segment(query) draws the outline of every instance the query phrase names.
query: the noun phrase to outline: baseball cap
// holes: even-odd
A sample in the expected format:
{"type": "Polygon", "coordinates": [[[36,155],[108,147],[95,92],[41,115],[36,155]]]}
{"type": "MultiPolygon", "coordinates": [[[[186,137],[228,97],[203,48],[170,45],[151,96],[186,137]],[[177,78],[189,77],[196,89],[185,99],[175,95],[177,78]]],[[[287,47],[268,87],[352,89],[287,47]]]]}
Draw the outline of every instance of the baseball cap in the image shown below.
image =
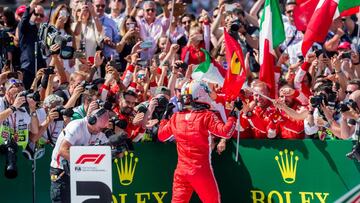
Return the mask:
{"type": "Polygon", "coordinates": [[[26,10],[26,6],[25,5],[21,5],[16,9],[15,13],[20,16],[24,15],[23,14],[26,10]]]}
{"type": "Polygon", "coordinates": [[[18,85],[22,85],[23,87],[23,82],[21,80],[13,78],[10,78],[5,84],[5,88],[7,92],[11,87],[18,85]]]}
{"type": "Polygon", "coordinates": [[[171,96],[171,92],[170,91],[167,87],[163,86],[159,86],[155,91],[155,96],[156,96],[160,94],[164,94],[169,96],[169,97],[171,96]]]}
{"type": "Polygon", "coordinates": [[[338,51],[340,49],[347,49],[347,50],[351,49],[351,44],[350,43],[345,41],[346,42],[341,42],[338,47],[338,51]]]}

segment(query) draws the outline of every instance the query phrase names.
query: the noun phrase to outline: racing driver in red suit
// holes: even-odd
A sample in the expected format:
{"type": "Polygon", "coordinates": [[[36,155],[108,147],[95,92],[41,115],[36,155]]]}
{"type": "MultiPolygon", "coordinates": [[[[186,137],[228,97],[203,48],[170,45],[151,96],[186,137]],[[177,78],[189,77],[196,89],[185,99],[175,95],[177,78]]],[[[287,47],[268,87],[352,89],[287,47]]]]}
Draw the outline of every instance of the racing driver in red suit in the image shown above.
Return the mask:
{"type": "MultiPolygon", "coordinates": [[[[220,203],[220,196],[217,184],[213,172],[211,164],[211,137],[210,133],[221,138],[230,138],[235,128],[236,114],[234,110],[231,113],[225,125],[213,112],[209,110],[211,99],[209,96],[210,90],[206,83],[198,81],[191,81],[184,84],[181,91],[181,99],[182,107],[180,112],[177,112],[168,120],[172,111],[173,104],[169,104],[167,110],[164,115],[164,119],[160,122],[158,137],[160,141],[167,141],[174,135],[177,144],[178,162],[174,175],[173,184],[172,203],[188,203],[194,190],[198,195],[202,202],[207,203],[220,203]]],[[[234,103],[237,109],[241,109],[242,105],[240,100],[234,103]]]]}

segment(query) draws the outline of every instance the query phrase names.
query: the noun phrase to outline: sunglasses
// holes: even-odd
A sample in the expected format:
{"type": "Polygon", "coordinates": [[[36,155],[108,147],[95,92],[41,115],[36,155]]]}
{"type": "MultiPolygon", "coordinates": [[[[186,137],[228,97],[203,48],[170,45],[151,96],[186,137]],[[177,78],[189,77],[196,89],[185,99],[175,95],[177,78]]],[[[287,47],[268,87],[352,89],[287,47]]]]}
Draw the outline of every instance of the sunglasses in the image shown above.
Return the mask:
{"type": "Polygon", "coordinates": [[[150,8],[145,10],[147,12],[151,12],[149,11],[154,12],[155,12],[155,9],[154,8],[150,8]]]}
{"type": "Polygon", "coordinates": [[[352,91],[347,91],[346,89],[345,94],[352,94],[354,92],[352,91]]]}
{"type": "Polygon", "coordinates": [[[100,5],[95,5],[97,9],[98,8],[105,8],[105,5],[103,4],[98,4],[100,5]]]}
{"type": "Polygon", "coordinates": [[[189,20],[187,21],[182,21],[182,24],[190,24],[192,22],[189,20]]]}
{"type": "Polygon", "coordinates": [[[139,74],[138,73],[137,78],[141,79],[145,77],[145,74],[139,74]]]}
{"type": "Polygon", "coordinates": [[[39,17],[43,18],[44,16],[44,14],[40,13],[35,13],[33,14],[37,17],[39,17]]]}

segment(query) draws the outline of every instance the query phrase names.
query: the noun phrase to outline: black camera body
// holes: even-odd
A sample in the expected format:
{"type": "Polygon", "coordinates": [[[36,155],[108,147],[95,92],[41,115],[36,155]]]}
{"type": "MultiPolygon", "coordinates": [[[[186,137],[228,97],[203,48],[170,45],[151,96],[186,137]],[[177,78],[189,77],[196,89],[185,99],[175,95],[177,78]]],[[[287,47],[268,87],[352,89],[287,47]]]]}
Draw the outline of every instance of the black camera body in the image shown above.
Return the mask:
{"type": "Polygon", "coordinates": [[[15,39],[7,33],[11,31],[7,29],[2,29],[4,30],[0,30],[0,51],[3,55],[4,54],[7,52],[12,52],[14,49],[15,48],[13,40],[15,39]],[[4,50],[5,53],[1,52],[4,50]]]}
{"type": "Polygon", "coordinates": [[[105,133],[105,134],[108,138],[108,142],[106,143],[96,143],[95,146],[110,146],[111,148],[112,158],[114,159],[120,154],[126,151],[134,151],[134,147],[130,138],[129,140],[127,133],[124,132],[119,134],[115,134],[113,130],[108,129],[105,133]]]}
{"type": "Polygon", "coordinates": [[[115,116],[111,118],[110,117],[110,121],[113,125],[125,130],[128,124],[127,120],[125,119],[120,119],[116,116],[115,116]]]}
{"type": "Polygon", "coordinates": [[[62,121],[64,120],[63,116],[72,117],[72,116],[74,112],[71,108],[66,108],[62,106],[56,106],[58,107],[54,107],[56,108],[56,113],[57,111],[59,115],[57,119],[53,120],[56,121],[62,121]]]}
{"type": "MultiPolygon", "coordinates": [[[[158,106],[155,107],[154,114],[155,112],[161,114],[163,114],[164,113],[169,102],[169,101],[166,97],[162,96],[161,96],[157,98],[158,106]]],[[[161,119],[162,115],[161,117],[158,119],[161,119]]]]}
{"type": "Polygon", "coordinates": [[[44,74],[48,75],[55,74],[54,67],[52,66],[47,67],[49,68],[44,68],[44,74]]]}
{"type": "Polygon", "coordinates": [[[323,102],[324,102],[325,105],[330,107],[332,109],[336,109],[337,104],[338,106],[336,99],[337,101],[337,93],[332,91],[330,87],[324,87],[323,90],[321,90],[320,94],[313,96],[310,100],[310,102],[313,108],[316,108],[320,107],[323,102]]]}
{"type": "Polygon", "coordinates": [[[96,102],[99,106],[99,108],[103,108],[110,111],[112,110],[112,103],[111,103],[107,101],[102,101],[101,99],[97,99],[96,102]]]}
{"type": "Polygon", "coordinates": [[[3,145],[0,146],[0,151],[4,154],[5,154],[6,163],[5,166],[5,174],[4,172],[5,177],[9,179],[13,179],[17,177],[17,158],[16,154],[18,150],[18,146],[14,139],[13,139],[10,137],[8,137],[8,138],[3,145]]]}
{"type": "Polygon", "coordinates": [[[97,84],[90,83],[84,80],[85,81],[82,81],[79,85],[83,87],[85,90],[86,91],[98,91],[98,87],[97,84]]]}
{"type": "Polygon", "coordinates": [[[357,144],[353,146],[352,151],[345,155],[348,157],[348,158],[356,160],[359,162],[360,162],[360,148],[359,141],[357,144]]]}
{"type": "MultiPolygon", "coordinates": [[[[36,102],[40,102],[41,100],[40,93],[38,91],[34,91],[31,89],[27,90],[26,90],[19,93],[20,98],[22,96],[23,96],[27,98],[31,98],[32,99],[36,102]]],[[[28,107],[29,103],[28,105],[27,99],[26,102],[21,106],[24,107],[28,107]]]]}

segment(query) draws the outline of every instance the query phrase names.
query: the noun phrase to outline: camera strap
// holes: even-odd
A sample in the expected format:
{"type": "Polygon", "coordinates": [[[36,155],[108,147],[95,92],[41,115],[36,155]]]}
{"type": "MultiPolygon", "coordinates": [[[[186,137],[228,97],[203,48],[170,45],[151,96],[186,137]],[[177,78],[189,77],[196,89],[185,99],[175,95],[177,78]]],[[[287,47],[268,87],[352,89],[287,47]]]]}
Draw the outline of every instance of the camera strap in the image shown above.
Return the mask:
{"type": "Polygon", "coordinates": [[[286,48],[288,48],[293,42],[294,41],[297,34],[298,30],[296,29],[294,34],[290,40],[286,45],[286,48]]]}
{"type": "Polygon", "coordinates": [[[53,138],[52,134],[53,134],[56,128],[56,121],[54,127],[52,130],[52,132],[50,132],[49,128],[46,129],[47,131],[48,142],[53,146],[55,146],[55,142],[54,144],[52,137],[53,138]]]}

